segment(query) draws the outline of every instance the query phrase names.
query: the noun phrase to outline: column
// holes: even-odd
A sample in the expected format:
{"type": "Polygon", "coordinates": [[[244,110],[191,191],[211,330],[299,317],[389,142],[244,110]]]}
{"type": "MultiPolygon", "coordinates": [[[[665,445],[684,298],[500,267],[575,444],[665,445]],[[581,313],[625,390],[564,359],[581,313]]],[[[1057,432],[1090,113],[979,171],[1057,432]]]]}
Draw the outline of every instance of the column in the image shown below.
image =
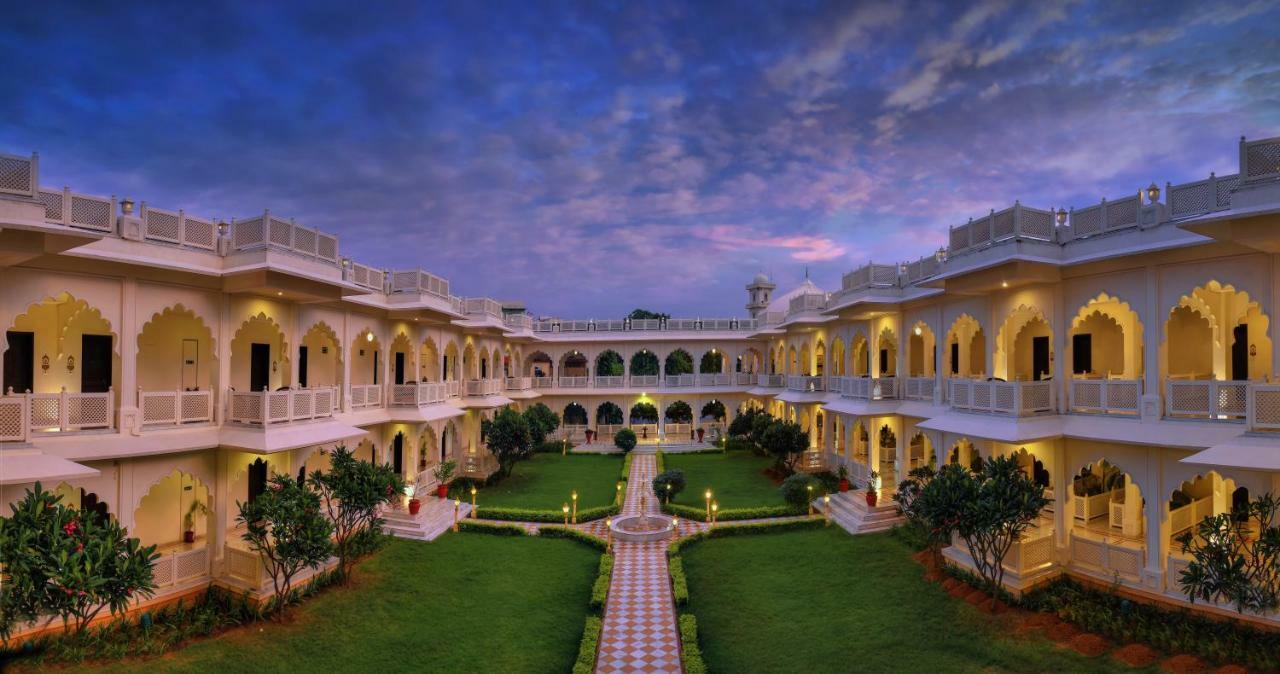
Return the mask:
{"type": "Polygon", "coordinates": [[[340,396],[342,401],[341,407],[345,411],[351,411],[350,385],[351,376],[352,346],[355,338],[350,331],[351,311],[344,311],[341,329],[342,343],[337,346],[340,350],[342,370],[340,396]]]}
{"type": "Polygon", "coordinates": [[[1054,508],[1055,546],[1060,564],[1069,560],[1070,528],[1073,518],[1069,511],[1072,506],[1071,497],[1071,477],[1068,473],[1067,444],[1063,438],[1058,438],[1053,441],[1053,455],[1051,475],[1056,501],[1054,508]]]}
{"type": "Polygon", "coordinates": [[[1053,286],[1052,294],[1053,302],[1053,320],[1051,346],[1053,380],[1052,388],[1056,398],[1053,408],[1063,414],[1067,409],[1068,401],[1067,390],[1069,370],[1065,367],[1067,335],[1070,329],[1069,320],[1066,314],[1063,287],[1060,281],[1053,286]]]}
{"type": "Polygon", "coordinates": [[[1146,544],[1146,565],[1142,573],[1142,584],[1151,589],[1161,589],[1164,581],[1164,565],[1168,536],[1168,523],[1165,517],[1167,493],[1164,488],[1160,453],[1163,449],[1149,446],[1146,450],[1146,492],[1140,494],[1140,489],[1129,480],[1125,492],[1124,534],[1136,536],[1141,532],[1146,544]],[[1141,530],[1143,523],[1138,516],[1145,516],[1145,530],[1141,530]],[[1147,502],[1141,502],[1144,495],[1147,502]]]}
{"type": "Polygon", "coordinates": [[[121,289],[121,317],[119,329],[119,344],[121,363],[120,389],[116,396],[119,403],[120,431],[139,432],[142,425],[137,404],[137,374],[138,330],[136,312],[137,281],[132,276],[123,278],[121,289]]]}
{"type": "Polygon", "coordinates": [[[1143,395],[1141,399],[1140,415],[1141,421],[1158,421],[1162,415],[1161,396],[1163,395],[1161,378],[1162,364],[1160,360],[1160,341],[1164,331],[1164,321],[1161,320],[1159,274],[1154,266],[1147,266],[1145,270],[1145,306],[1143,311],[1139,311],[1139,320],[1143,321],[1143,395]]]}
{"type": "Polygon", "coordinates": [[[218,306],[218,324],[215,328],[217,336],[217,356],[218,370],[215,393],[216,401],[221,401],[215,403],[215,422],[224,422],[226,415],[224,411],[230,403],[229,394],[231,383],[232,353],[232,342],[234,333],[232,329],[231,318],[230,296],[223,293],[219,295],[218,306]]]}

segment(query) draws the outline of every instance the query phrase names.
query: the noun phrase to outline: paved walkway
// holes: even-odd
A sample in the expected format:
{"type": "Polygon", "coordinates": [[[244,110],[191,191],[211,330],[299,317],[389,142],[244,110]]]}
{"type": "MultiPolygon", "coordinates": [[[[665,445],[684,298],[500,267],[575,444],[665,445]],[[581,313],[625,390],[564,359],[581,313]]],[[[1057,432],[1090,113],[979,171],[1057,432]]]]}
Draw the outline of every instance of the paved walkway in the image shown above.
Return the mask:
{"type": "MultiPolygon", "coordinates": [[[[607,674],[627,672],[681,672],[680,649],[676,620],[665,555],[666,541],[647,543],[618,542],[614,544],[615,561],[595,672],[607,674]]],[[[640,514],[640,495],[651,492],[647,487],[654,477],[656,468],[654,456],[637,455],[633,458],[623,515],[640,514]]],[[[651,494],[646,509],[655,514],[660,511],[651,494]]]]}

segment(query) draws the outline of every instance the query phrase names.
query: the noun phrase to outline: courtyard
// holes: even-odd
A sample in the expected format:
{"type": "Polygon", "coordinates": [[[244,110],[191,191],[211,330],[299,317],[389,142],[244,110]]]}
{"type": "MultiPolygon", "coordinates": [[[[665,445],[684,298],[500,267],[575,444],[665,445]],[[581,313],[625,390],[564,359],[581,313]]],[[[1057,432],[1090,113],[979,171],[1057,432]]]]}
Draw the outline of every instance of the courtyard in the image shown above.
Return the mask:
{"type": "MultiPolygon", "coordinates": [[[[489,487],[479,487],[477,497],[481,518],[486,507],[521,509],[559,512],[563,504],[569,502],[574,491],[578,493],[578,506],[580,510],[608,506],[615,502],[623,459],[620,455],[537,453],[515,465],[511,474],[489,487]]],[[[450,497],[470,501],[470,493],[460,486],[451,492],[450,497]]]]}
{"type": "Polygon", "coordinates": [[[765,506],[776,506],[784,504],[777,485],[763,472],[774,463],[771,458],[757,456],[751,452],[738,450],[719,453],[669,454],[664,455],[665,470],[681,470],[685,475],[686,489],[675,497],[674,503],[696,507],[704,506],[704,495],[707,488],[713,489],[713,497],[721,509],[753,508],[765,506]]]}

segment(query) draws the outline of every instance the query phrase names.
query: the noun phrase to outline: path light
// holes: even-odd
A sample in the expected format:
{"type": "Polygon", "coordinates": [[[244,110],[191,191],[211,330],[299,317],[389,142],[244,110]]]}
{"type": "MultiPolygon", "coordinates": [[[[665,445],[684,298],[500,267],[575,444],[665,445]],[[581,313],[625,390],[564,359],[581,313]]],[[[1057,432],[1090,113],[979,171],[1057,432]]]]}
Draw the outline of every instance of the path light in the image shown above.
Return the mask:
{"type": "Polygon", "coordinates": [[[609,553],[611,549],[612,535],[612,519],[607,517],[605,522],[606,526],[606,553],[609,553]]]}
{"type": "Polygon", "coordinates": [[[562,511],[564,514],[564,524],[567,526],[569,523],[569,512],[570,508],[568,503],[564,503],[562,506],[562,511]]]}
{"type": "Polygon", "coordinates": [[[808,502],[809,506],[808,510],[809,516],[814,516],[814,510],[812,501],[813,499],[813,485],[809,483],[806,487],[808,494],[808,502]]]}
{"type": "Polygon", "coordinates": [[[476,503],[477,489],[474,484],[470,487],[471,502],[473,509],[471,515],[472,519],[477,519],[477,510],[476,503]]]}
{"type": "Polygon", "coordinates": [[[823,496],[824,502],[824,511],[826,522],[829,527],[831,521],[830,516],[830,495],[828,494],[823,496]]]}
{"type": "Polygon", "coordinates": [[[577,524],[576,515],[578,499],[578,494],[576,490],[571,492],[572,508],[572,523],[577,524]]]}
{"type": "Polygon", "coordinates": [[[455,497],[454,503],[455,507],[453,521],[453,531],[456,533],[459,529],[458,525],[460,505],[460,500],[455,497]]]}
{"type": "Polygon", "coordinates": [[[710,522],[711,518],[711,505],[712,491],[709,487],[705,491],[704,495],[706,502],[706,513],[707,521],[710,522]]]}
{"type": "Polygon", "coordinates": [[[622,482],[618,482],[615,486],[616,495],[615,496],[615,503],[621,504],[621,498],[622,482]]]}
{"type": "Polygon", "coordinates": [[[678,532],[679,520],[678,516],[673,516],[672,521],[672,528],[675,532],[678,537],[678,532]]]}
{"type": "Polygon", "coordinates": [[[672,483],[668,482],[666,486],[666,493],[667,491],[666,500],[667,504],[670,504],[671,493],[672,487],[672,483]]]}
{"type": "Polygon", "coordinates": [[[713,502],[711,505],[712,517],[711,521],[711,525],[714,526],[718,518],[718,502],[713,502]]]}

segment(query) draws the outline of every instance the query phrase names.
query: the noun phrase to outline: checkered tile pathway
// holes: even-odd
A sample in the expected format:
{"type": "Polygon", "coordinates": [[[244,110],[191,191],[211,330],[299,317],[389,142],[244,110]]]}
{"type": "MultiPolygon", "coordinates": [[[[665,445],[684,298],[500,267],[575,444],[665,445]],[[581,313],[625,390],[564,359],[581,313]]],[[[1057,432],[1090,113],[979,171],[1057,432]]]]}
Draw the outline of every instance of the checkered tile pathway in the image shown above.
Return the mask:
{"type": "MultiPolygon", "coordinates": [[[[665,554],[666,541],[647,543],[618,542],[614,545],[615,563],[595,671],[606,674],[629,672],[681,672],[679,640],[665,554]]],[[[623,509],[623,515],[640,514],[640,500],[656,471],[655,458],[650,455],[635,455],[628,480],[629,486],[623,509]]],[[[660,511],[651,494],[646,507],[652,514],[660,511]]]]}

